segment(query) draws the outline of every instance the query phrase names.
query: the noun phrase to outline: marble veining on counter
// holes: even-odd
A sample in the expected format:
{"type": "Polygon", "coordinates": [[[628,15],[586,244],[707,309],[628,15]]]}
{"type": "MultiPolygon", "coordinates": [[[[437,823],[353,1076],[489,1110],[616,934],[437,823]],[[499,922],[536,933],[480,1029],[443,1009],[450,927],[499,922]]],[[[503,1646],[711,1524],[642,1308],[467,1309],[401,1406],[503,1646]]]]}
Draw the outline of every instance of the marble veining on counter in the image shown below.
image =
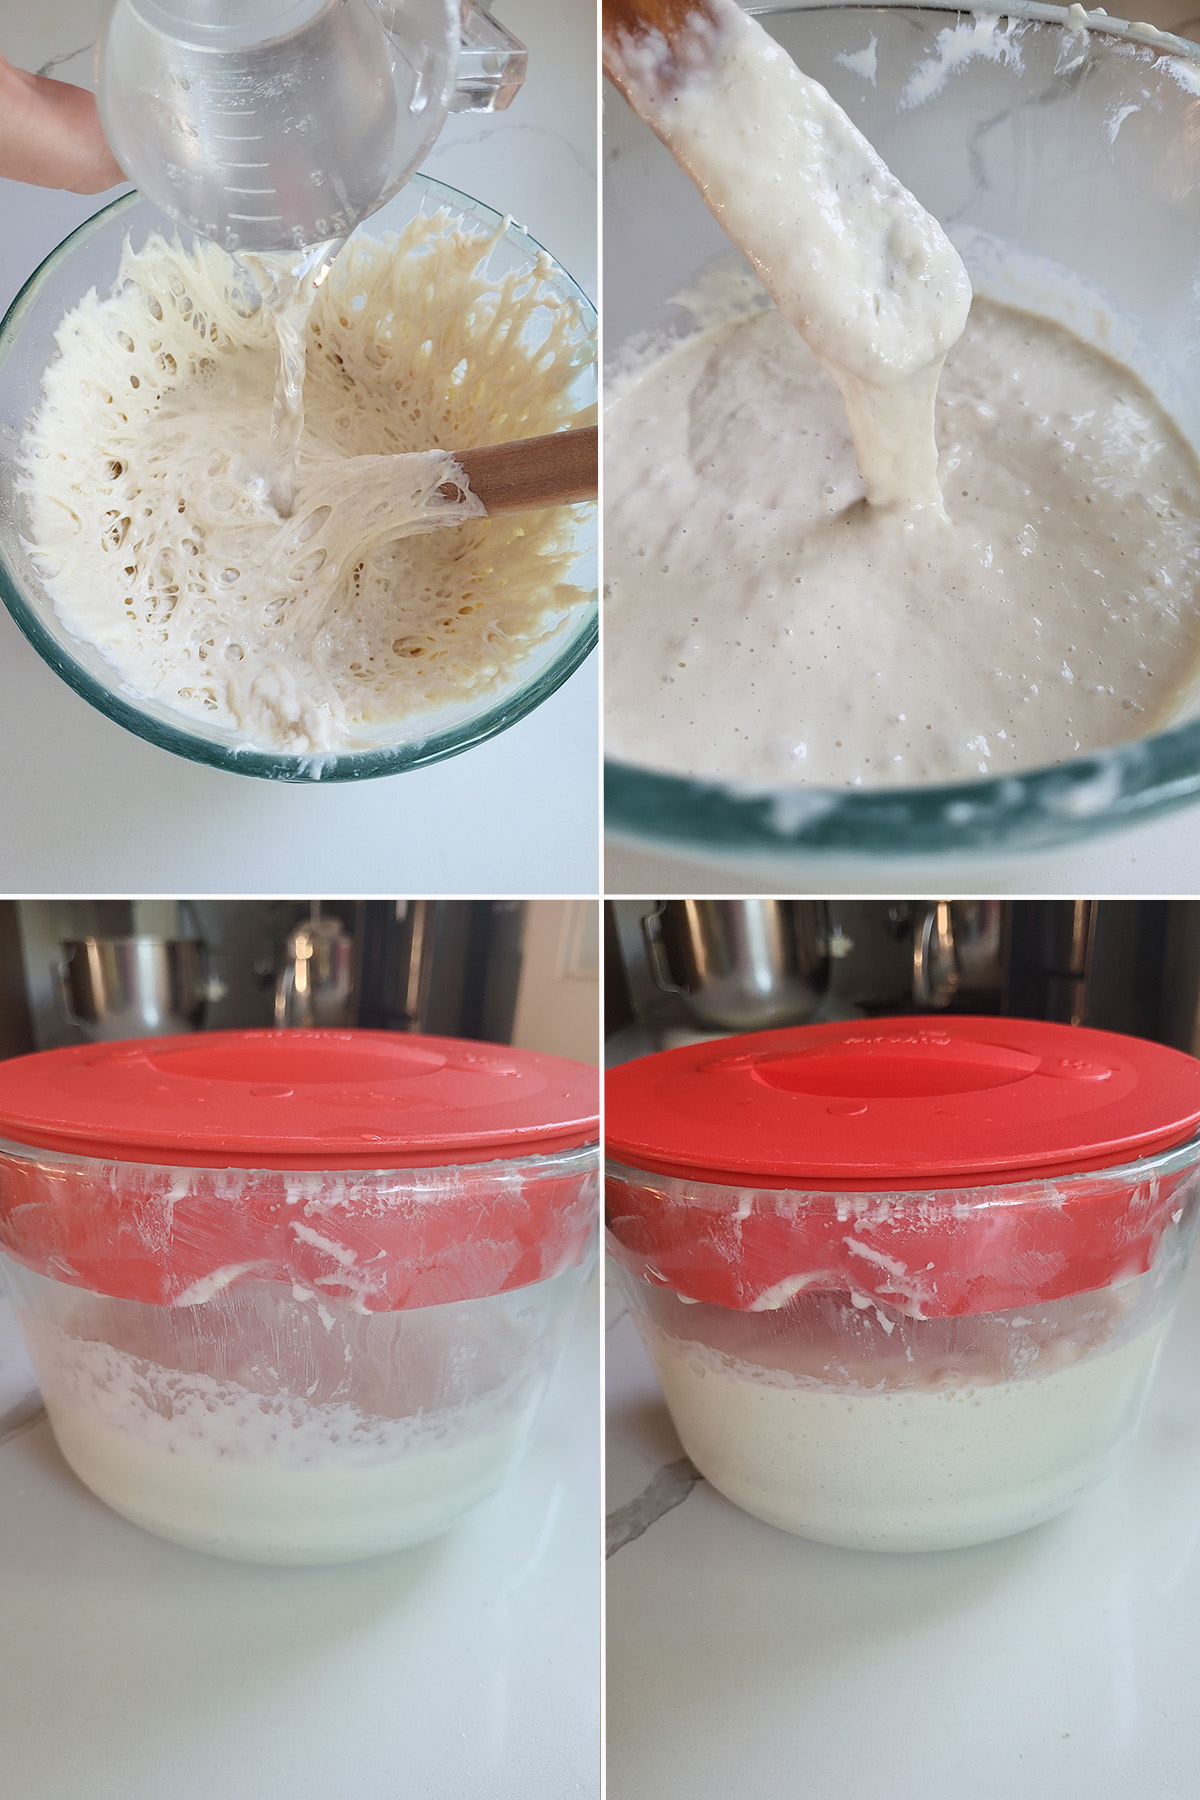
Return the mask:
{"type": "Polygon", "coordinates": [[[684,1454],[674,1461],[660,1468],[647,1487],[632,1500],[607,1514],[606,1555],[610,1557],[638,1537],[661,1517],[685,1500],[702,1476],[690,1459],[684,1454]]]}

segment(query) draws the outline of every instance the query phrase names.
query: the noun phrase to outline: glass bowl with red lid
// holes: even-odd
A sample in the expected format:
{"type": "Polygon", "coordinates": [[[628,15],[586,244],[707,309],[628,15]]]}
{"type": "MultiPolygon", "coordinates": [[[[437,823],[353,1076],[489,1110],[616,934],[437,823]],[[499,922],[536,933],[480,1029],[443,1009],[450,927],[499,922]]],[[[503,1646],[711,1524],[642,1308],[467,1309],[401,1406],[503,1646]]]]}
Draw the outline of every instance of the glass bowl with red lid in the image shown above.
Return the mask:
{"type": "Polygon", "coordinates": [[[1170,1048],[1125,1036],[1039,1021],[954,1016],[815,1025],[727,1038],[647,1056],[610,1071],[605,1088],[609,1246],[684,1448],[710,1482],[743,1509],[809,1539],[862,1549],[933,1550],[986,1542],[1029,1528],[1064,1510],[1113,1467],[1133,1437],[1195,1233],[1200,1182],[1200,1062],[1170,1048]]]}
{"type": "Polygon", "coordinates": [[[380,1554],[435,1536],[496,1490],[522,1451],[594,1253],[597,1199],[598,1077],[591,1067],[506,1046],[372,1030],[224,1031],[103,1043],[16,1058],[0,1064],[0,1270],[14,1300],[56,1439],[69,1465],[104,1502],[145,1528],[193,1548],[244,1560],[320,1564],[380,1554]]]}

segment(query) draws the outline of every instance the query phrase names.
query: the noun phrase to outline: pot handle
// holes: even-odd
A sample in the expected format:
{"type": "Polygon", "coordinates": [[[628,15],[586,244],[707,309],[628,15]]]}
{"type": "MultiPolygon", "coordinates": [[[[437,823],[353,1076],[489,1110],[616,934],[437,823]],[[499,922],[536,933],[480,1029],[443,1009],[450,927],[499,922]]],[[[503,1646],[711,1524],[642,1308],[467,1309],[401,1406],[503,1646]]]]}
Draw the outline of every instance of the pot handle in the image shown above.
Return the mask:
{"type": "Polygon", "coordinates": [[[952,903],[948,901],[926,902],[914,923],[912,992],[914,1005],[923,1009],[941,1010],[949,1006],[959,988],[960,974],[954,934],[952,903]]]}
{"type": "Polygon", "coordinates": [[[274,997],[274,1024],[277,1029],[289,1026],[289,1015],[295,984],[295,963],[294,958],[285,962],[278,972],[274,997]]]}
{"type": "Polygon", "coordinates": [[[182,898],[179,902],[179,922],[181,931],[187,934],[197,946],[199,964],[196,993],[198,998],[209,1004],[217,1003],[228,995],[228,987],[213,965],[214,952],[205,940],[202,922],[194,901],[182,898]]]}
{"type": "Polygon", "coordinates": [[[662,920],[664,909],[661,903],[652,914],[643,916],[640,924],[647,951],[650,971],[655,984],[663,993],[687,997],[684,989],[670,979],[670,970],[665,946],[662,939],[662,920]]]}
{"type": "Polygon", "coordinates": [[[89,1026],[72,1011],[70,1003],[69,972],[69,959],[51,963],[51,969],[56,1009],[61,1022],[77,1029],[88,1030],[89,1026]]]}

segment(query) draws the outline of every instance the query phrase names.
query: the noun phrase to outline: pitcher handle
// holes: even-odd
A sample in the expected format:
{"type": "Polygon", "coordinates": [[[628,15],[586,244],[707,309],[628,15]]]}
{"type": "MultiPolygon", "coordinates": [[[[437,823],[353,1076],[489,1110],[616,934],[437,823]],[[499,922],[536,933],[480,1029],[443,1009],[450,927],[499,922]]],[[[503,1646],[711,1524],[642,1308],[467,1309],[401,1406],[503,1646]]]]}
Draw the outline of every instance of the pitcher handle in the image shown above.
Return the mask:
{"type": "Polygon", "coordinates": [[[505,110],[523,85],[526,73],[528,52],[525,46],[476,0],[461,0],[461,35],[456,84],[449,97],[450,112],[492,112],[505,110]]]}

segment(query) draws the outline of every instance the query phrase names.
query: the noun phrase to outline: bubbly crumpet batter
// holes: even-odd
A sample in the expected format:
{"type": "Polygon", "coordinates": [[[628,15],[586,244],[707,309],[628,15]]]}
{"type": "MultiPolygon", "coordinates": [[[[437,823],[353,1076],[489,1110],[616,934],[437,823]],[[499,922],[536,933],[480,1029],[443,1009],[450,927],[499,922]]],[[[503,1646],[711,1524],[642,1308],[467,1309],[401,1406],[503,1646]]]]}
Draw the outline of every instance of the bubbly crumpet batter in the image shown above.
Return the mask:
{"type": "Polygon", "coordinates": [[[652,367],[610,408],[605,426],[608,748],[619,758],[679,773],[842,786],[952,781],[1036,766],[1141,735],[1168,721],[1200,646],[1200,468],[1191,449],[1133,375],[1046,320],[975,299],[965,334],[949,355],[938,395],[938,429],[945,510],[868,507],[839,391],[798,336],[773,309],[694,336],[652,367]]]}
{"type": "Polygon", "coordinates": [[[127,247],[112,295],[88,294],[64,320],[24,447],[24,485],[37,567],[59,614],[75,635],[99,646],[126,688],[225,728],[248,745],[308,753],[395,740],[395,725],[506,690],[528,658],[586,598],[570,581],[572,516],[557,508],[488,520],[474,497],[454,491],[452,451],[548,432],[577,420],[571,383],[590,350],[578,316],[545,291],[541,269],[492,278],[485,267],[491,239],[457,230],[446,215],[418,216],[399,238],[351,240],[317,294],[308,323],[304,429],[297,452],[294,505],[281,518],[270,438],[279,348],[270,316],[227,256],[201,244],[190,252],[152,236],[140,251],[127,247]],[[468,521],[442,528],[447,513],[468,521]]]}
{"type": "Polygon", "coordinates": [[[609,60],[629,98],[692,177],[731,239],[749,258],[777,309],[731,319],[683,340],[618,391],[606,414],[606,697],[609,753],[621,761],[699,778],[867,787],[965,780],[1058,762],[1176,722],[1200,654],[1200,463],[1139,379],[1054,323],[975,298],[956,250],[839,108],[733,0],[706,0],[670,49],[656,33],[619,41],[609,60]]]}

